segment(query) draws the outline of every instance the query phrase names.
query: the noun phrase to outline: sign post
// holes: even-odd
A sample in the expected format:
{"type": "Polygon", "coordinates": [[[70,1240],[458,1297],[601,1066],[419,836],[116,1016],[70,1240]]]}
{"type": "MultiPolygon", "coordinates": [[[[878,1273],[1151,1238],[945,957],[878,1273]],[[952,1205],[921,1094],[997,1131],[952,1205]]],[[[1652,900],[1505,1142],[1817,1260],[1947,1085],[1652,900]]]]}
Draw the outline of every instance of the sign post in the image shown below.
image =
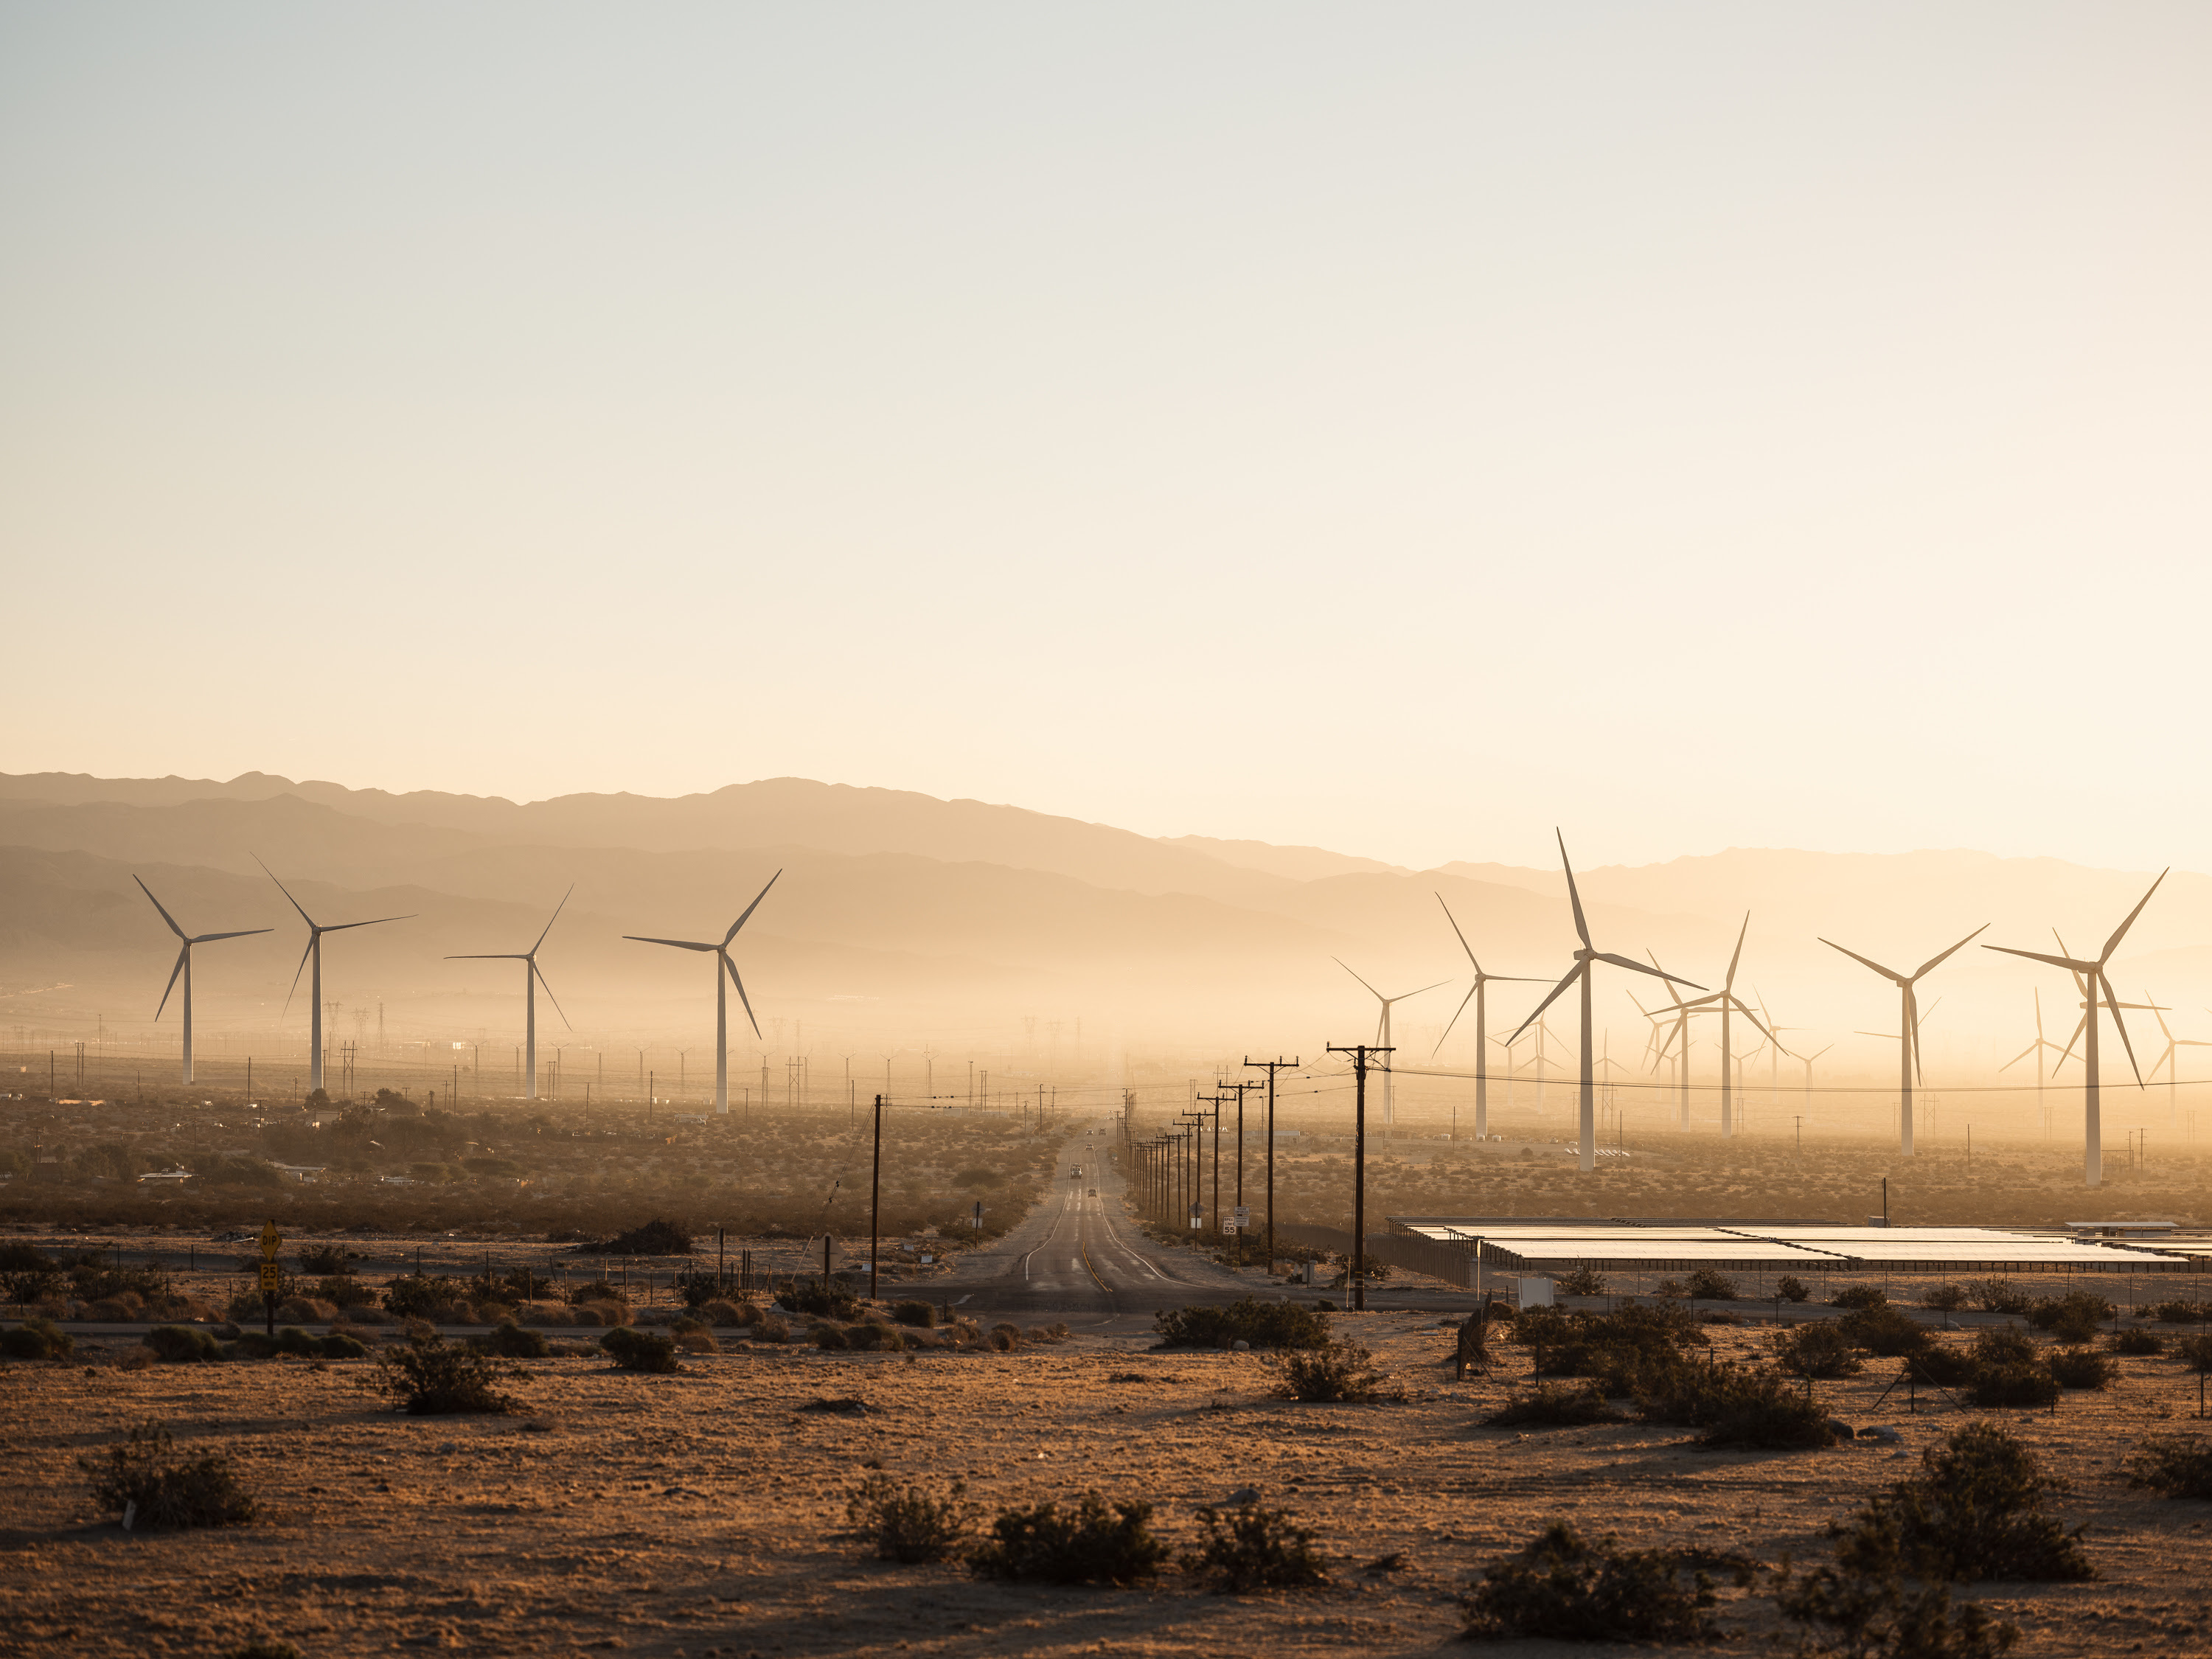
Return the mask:
{"type": "Polygon", "coordinates": [[[258,1240],[263,1259],[259,1269],[260,1289],[264,1297],[267,1335],[274,1337],[274,1316],[282,1273],[276,1258],[283,1239],[272,1218],[266,1223],[258,1240]]]}

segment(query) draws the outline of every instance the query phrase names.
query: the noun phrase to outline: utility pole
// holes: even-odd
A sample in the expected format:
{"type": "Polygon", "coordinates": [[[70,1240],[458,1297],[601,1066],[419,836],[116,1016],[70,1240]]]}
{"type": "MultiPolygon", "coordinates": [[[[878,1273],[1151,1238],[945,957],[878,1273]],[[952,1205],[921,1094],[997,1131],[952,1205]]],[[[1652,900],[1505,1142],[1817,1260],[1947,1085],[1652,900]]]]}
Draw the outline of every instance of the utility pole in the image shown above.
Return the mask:
{"type": "MultiPolygon", "coordinates": [[[[1255,1081],[1225,1082],[1217,1079],[1217,1090],[1234,1090],[1236,1093],[1236,1130],[1235,1146],[1236,1165],[1233,1186],[1234,1206],[1243,1209],[1242,1179],[1244,1164],[1243,1141],[1244,1099],[1247,1091],[1261,1085],[1255,1081]]],[[[1238,1235],[1237,1257],[1240,1266],[1244,1260],[1246,1238],[1245,1231],[1240,1228],[1238,1235]]]]}
{"type": "Polygon", "coordinates": [[[878,1093],[874,1099],[874,1139],[872,1175],[870,1271],[870,1296],[880,1299],[878,1258],[881,1141],[884,1097],[878,1093]]]}
{"type": "Polygon", "coordinates": [[[1370,1055],[1391,1054],[1392,1049],[1368,1045],[1328,1046],[1325,1052],[1345,1053],[1353,1055],[1356,1080],[1355,1137],[1354,1248],[1352,1295],[1354,1310],[1365,1311],[1364,1292],[1364,1170],[1367,1076],[1371,1065],[1370,1055]]]}
{"type": "Polygon", "coordinates": [[[1275,1108],[1277,1073],[1285,1068],[1296,1069],[1300,1064],[1299,1059],[1252,1061],[1248,1055],[1243,1061],[1246,1068],[1267,1070],[1266,1133],[1267,1137],[1267,1176],[1266,1191],[1267,1221],[1267,1261],[1270,1273],[1273,1272],[1276,1257],[1273,1209],[1274,1189],[1275,1108]]]}

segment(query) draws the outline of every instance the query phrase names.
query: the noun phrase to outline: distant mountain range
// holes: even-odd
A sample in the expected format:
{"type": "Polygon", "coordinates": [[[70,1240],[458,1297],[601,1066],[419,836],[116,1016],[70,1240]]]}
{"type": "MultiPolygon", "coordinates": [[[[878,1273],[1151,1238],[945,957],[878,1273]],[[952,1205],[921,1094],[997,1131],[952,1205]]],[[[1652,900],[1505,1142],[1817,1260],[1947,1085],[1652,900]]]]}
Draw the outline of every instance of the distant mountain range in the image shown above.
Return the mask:
{"type": "MultiPolygon", "coordinates": [[[[273,1018],[298,958],[305,931],[254,859],[258,854],[320,918],[416,913],[416,920],[337,936],[328,948],[329,994],[417,1030],[512,1025],[520,988],[507,964],[443,961],[447,953],[525,949],[572,883],[576,891],[543,957],[568,1018],[605,1038],[695,1025],[712,985],[695,957],[623,941],[624,933],[715,938],[777,868],[786,873],[744,936],[741,954],[764,1015],[869,1040],[1008,1030],[1024,1017],[1191,1042],[1349,1040],[1373,1028],[1373,1003],[1332,957],[1391,993],[1447,977],[1455,983],[1401,1008],[1401,1039],[1425,1052],[1464,989],[1465,959],[1437,901],[1441,895],[1492,971],[1552,979],[1566,969],[1574,940],[1559,872],[1462,861],[1424,872],[1318,848],[1189,836],[1164,839],[1005,805],[787,778],[679,798],[581,794],[531,803],[428,792],[398,794],[251,773],[226,781],[0,774],[0,1020],[46,1026],[98,1013],[126,1024],[151,1015],[174,947],[131,878],[135,872],[189,927],[274,927],[272,935],[210,947],[199,965],[199,1006],[218,1018],[273,1018]]],[[[1847,1066],[1881,1067],[1886,1044],[1852,1033],[1894,1028],[1896,994],[1817,936],[1907,969],[1985,921],[1981,941],[2045,948],[2056,924],[2074,950],[2094,951],[2154,876],[1950,850],[1874,856],[1733,848],[1644,867],[1600,866],[1578,874],[1599,948],[1660,957],[1672,971],[1717,986],[1746,910],[1752,914],[1738,989],[1765,993],[1776,1018],[1847,1066]]],[[[2031,988],[2041,988],[2047,1026],[2063,1042],[2079,1002],[2062,973],[1968,948],[1929,981],[1929,1057],[1988,1065],[2026,1042],[2031,988]]],[[[2179,871],[2168,878],[2115,963],[2124,996],[2149,990],[2197,1024],[2212,995],[2212,878],[2179,871]]],[[[1654,1004],[1659,986],[1616,970],[1601,981],[1601,1014],[1618,1053],[1641,1048],[1644,1027],[1625,993],[1654,1004]]],[[[1498,987],[1492,1021],[1519,1017],[1542,986],[1498,987]]]]}

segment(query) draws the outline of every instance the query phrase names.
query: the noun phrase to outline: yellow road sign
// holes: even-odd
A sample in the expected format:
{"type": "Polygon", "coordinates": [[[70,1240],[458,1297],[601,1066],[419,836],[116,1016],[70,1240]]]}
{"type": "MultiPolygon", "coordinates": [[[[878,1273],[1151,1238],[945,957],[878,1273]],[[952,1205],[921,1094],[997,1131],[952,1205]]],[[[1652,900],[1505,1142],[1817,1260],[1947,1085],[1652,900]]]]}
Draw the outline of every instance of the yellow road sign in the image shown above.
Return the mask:
{"type": "Polygon", "coordinates": [[[275,1262],[264,1262],[259,1268],[260,1288],[264,1293],[274,1293],[279,1290],[281,1282],[281,1269],[275,1262]]]}
{"type": "Polygon", "coordinates": [[[272,1219],[266,1224],[259,1237],[259,1245],[264,1259],[274,1261],[283,1240],[272,1219]]]}

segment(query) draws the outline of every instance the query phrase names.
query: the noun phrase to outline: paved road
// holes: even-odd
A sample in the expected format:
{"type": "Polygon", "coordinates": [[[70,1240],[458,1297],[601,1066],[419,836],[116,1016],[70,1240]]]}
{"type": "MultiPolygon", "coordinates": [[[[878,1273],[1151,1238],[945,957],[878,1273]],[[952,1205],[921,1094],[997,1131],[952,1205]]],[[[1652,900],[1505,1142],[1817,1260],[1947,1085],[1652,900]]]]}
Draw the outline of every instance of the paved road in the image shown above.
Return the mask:
{"type": "Polygon", "coordinates": [[[1240,1296],[1284,1297],[1288,1291],[1256,1275],[1240,1277],[1190,1253],[1156,1244],[1144,1236],[1123,1208],[1124,1182],[1108,1158],[1110,1130],[1093,1125],[1090,1133],[1079,1129],[1062,1144],[1054,1181],[1040,1208],[994,1245],[964,1255],[951,1275],[929,1285],[932,1298],[952,1302],[961,1312],[1036,1320],[1048,1316],[1081,1328],[1115,1332],[1149,1330],[1153,1313],[1168,1307],[1220,1303],[1240,1296]],[[1070,1170],[1082,1168],[1081,1179],[1070,1179],[1070,1170]]]}

